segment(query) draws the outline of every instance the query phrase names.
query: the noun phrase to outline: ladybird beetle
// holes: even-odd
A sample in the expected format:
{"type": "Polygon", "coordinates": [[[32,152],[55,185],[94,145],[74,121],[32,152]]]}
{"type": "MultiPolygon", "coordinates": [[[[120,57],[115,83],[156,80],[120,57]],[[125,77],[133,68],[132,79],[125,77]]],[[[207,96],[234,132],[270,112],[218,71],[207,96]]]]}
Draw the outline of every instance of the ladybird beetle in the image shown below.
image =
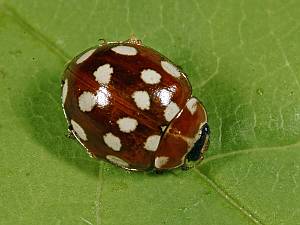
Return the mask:
{"type": "Polygon", "coordinates": [[[142,44],[139,40],[133,38],[126,41],[118,42],[105,42],[95,47],[89,49],[75,57],[66,67],[62,81],[62,103],[65,116],[69,125],[69,130],[86,149],[92,157],[106,160],[125,169],[142,171],[149,170],[154,170],[158,171],[180,167],[187,168],[202,160],[204,151],[208,148],[209,132],[207,121],[207,115],[204,107],[196,98],[191,96],[191,86],[185,74],[167,58],[153,49],[142,44]]]}

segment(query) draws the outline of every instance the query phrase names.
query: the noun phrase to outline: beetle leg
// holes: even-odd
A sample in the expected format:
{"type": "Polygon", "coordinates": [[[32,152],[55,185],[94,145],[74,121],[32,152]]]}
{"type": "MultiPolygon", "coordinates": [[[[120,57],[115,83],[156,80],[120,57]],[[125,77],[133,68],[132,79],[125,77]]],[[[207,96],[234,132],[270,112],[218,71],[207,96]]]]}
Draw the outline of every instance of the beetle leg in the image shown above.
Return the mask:
{"type": "Polygon", "coordinates": [[[99,46],[106,45],[108,43],[106,39],[102,38],[98,39],[99,43],[99,46]]]}
{"type": "Polygon", "coordinates": [[[194,164],[193,163],[189,163],[187,158],[185,158],[183,165],[182,164],[181,169],[185,171],[190,169],[194,167],[194,164]]]}
{"type": "Polygon", "coordinates": [[[132,33],[129,39],[124,42],[135,44],[140,45],[142,44],[142,41],[137,38],[134,33],[132,33]]]}
{"type": "Polygon", "coordinates": [[[155,174],[158,174],[159,175],[164,173],[164,171],[162,170],[156,169],[154,170],[155,174]]]}
{"type": "Polygon", "coordinates": [[[72,126],[69,126],[67,130],[67,134],[65,136],[71,139],[75,139],[75,137],[72,131],[72,126]]]}

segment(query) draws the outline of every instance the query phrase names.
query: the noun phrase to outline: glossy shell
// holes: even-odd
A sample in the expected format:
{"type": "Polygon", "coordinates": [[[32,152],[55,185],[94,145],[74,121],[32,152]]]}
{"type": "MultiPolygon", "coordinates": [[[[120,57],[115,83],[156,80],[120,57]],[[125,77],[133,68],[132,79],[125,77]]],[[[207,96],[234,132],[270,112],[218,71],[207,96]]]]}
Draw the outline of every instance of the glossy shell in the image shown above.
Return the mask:
{"type": "Polygon", "coordinates": [[[66,68],[62,82],[62,102],[66,118],[74,135],[93,157],[104,159],[124,168],[134,170],[146,170],[155,168],[162,169],[168,169],[177,167],[183,164],[186,155],[201,133],[201,128],[207,121],[206,113],[203,107],[195,98],[191,98],[191,87],[185,75],[169,60],[154,50],[137,43],[125,42],[117,43],[106,43],[88,50],[73,59],[66,68]]]}

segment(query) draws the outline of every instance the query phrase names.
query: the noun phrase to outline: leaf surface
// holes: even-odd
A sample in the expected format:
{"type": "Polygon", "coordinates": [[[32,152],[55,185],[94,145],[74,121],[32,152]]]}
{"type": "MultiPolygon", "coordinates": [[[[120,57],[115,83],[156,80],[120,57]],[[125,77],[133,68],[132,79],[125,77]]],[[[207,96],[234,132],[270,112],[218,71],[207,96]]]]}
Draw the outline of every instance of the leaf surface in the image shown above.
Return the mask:
{"type": "Polygon", "coordinates": [[[145,1],[122,0],[66,1],[59,0],[47,1],[28,0],[24,1],[0,1],[0,89],[0,224],[87,224],[100,225],[195,224],[199,225],[228,224],[285,224],[289,225],[300,224],[300,192],[299,188],[300,176],[300,41],[300,3],[296,1],[273,1],[269,0],[239,1],[145,1]],[[211,145],[202,164],[188,171],[177,170],[159,175],[144,173],[130,173],[103,162],[90,159],[80,145],[66,137],[66,124],[60,104],[60,79],[65,63],[78,53],[96,44],[98,39],[104,38],[110,41],[127,39],[132,32],[146,44],[158,50],[178,64],[186,71],[193,86],[193,94],[201,99],[207,108],[211,133],[211,145]]]}

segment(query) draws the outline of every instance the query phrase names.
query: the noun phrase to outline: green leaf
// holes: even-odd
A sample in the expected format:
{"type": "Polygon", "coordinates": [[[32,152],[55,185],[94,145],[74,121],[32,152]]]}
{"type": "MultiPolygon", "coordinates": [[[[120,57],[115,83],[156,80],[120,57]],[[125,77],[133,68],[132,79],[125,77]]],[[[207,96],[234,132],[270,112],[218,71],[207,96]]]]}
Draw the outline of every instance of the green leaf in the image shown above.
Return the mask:
{"type": "Polygon", "coordinates": [[[122,0],[64,1],[60,0],[46,1],[2,1],[0,3],[0,90],[0,224],[87,224],[100,225],[195,224],[199,225],[220,224],[285,224],[289,225],[300,224],[300,172],[300,25],[299,1],[256,0],[250,1],[215,0],[173,1],[122,0]],[[146,44],[158,50],[183,67],[188,74],[193,87],[193,93],[203,101],[208,111],[211,130],[211,145],[203,163],[196,168],[186,171],[177,170],[159,175],[144,173],[130,173],[103,162],[90,159],[78,143],[65,137],[66,124],[60,104],[60,79],[66,62],[79,52],[96,44],[99,38],[110,40],[126,40],[132,32],[146,44]]]}

